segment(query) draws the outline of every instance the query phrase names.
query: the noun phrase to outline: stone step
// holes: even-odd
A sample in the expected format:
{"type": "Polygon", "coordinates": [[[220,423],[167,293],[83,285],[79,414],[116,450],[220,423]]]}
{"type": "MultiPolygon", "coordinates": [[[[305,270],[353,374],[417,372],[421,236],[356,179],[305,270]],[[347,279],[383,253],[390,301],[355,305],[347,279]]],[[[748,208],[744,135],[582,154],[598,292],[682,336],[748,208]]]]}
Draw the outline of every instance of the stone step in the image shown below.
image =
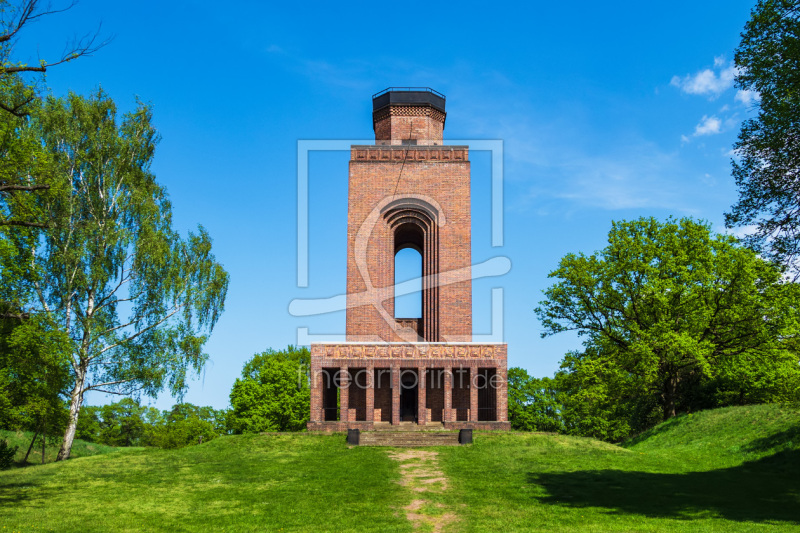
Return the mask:
{"type": "Polygon", "coordinates": [[[454,446],[459,445],[459,433],[456,431],[438,431],[413,432],[399,431],[394,432],[388,431],[381,431],[377,432],[360,432],[359,445],[368,446],[420,447],[423,446],[454,446]]]}

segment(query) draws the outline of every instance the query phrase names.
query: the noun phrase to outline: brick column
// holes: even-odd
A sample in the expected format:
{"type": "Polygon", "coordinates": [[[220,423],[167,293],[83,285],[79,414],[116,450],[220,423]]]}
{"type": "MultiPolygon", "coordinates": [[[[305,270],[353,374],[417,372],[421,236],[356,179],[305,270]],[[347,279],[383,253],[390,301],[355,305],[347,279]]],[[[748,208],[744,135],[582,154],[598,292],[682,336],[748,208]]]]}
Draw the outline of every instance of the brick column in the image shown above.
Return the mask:
{"type": "Polygon", "coordinates": [[[497,375],[496,382],[498,382],[498,387],[496,393],[496,406],[497,410],[496,417],[499,422],[508,422],[507,409],[507,393],[508,389],[507,376],[507,370],[505,365],[497,367],[497,375]]]}
{"type": "Polygon", "coordinates": [[[468,383],[470,395],[470,410],[468,420],[471,422],[478,422],[478,390],[476,386],[477,380],[477,367],[473,366],[469,370],[469,383],[468,383]]]}
{"type": "Polygon", "coordinates": [[[348,367],[345,366],[340,368],[339,375],[340,397],[340,422],[346,423],[349,422],[349,376],[348,367]]]}
{"type": "Polygon", "coordinates": [[[367,364],[366,397],[366,421],[370,424],[370,428],[374,422],[374,403],[375,381],[374,362],[370,361],[367,364]]]}
{"type": "Polygon", "coordinates": [[[322,400],[324,381],[323,377],[321,375],[321,366],[319,362],[314,362],[313,359],[310,368],[310,422],[314,423],[324,421],[324,418],[322,414],[322,400]]]}
{"type": "Polygon", "coordinates": [[[423,425],[427,424],[426,379],[426,367],[417,367],[418,379],[418,405],[417,409],[418,413],[417,419],[419,425],[423,425]]]}
{"type": "Polygon", "coordinates": [[[452,411],[452,383],[453,379],[452,370],[452,364],[446,364],[444,370],[444,405],[443,422],[449,422],[453,419],[451,411],[452,411]]]}
{"type": "Polygon", "coordinates": [[[400,421],[400,367],[396,364],[391,365],[391,380],[392,402],[392,414],[391,421],[392,425],[399,425],[400,421]]]}

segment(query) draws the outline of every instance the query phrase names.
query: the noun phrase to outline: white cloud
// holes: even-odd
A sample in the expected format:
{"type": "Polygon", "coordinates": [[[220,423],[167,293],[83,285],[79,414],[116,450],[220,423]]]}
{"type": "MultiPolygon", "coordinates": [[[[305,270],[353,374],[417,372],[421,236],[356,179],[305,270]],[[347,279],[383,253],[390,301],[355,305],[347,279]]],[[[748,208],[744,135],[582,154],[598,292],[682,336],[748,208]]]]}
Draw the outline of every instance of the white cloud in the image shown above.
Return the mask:
{"type": "Polygon", "coordinates": [[[749,106],[761,100],[760,94],[756,91],[746,90],[738,90],[735,96],[735,100],[740,102],[746,106],[749,106]]]}
{"type": "Polygon", "coordinates": [[[689,137],[685,135],[681,135],[681,141],[683,144],[691,142],[689,137]]]}
{"type": "Polygon", "coordinates": [[[724,67],[725,62],[722,57],[715,58],[714,65],[718,72],[711,69],[705,69],[700,71],[693,75],[687,75],[682,78],[678,76],[673,76],[670,82],[671,85],[677,87],[683,92],[689,94],[708,95],[712,98],[716,98],[722,93],[732,87],[738,70],[732,63],[724,67]]]}
{"type": "Polygon", "coordinates": [[[560,177],[552,183],[559,185],[543,193],[579,206],[609,210],[636,209],[672,209],[687,213],[694,212],[682,186],[674,177],[681,174],[677,154],[663,152],[651,143],[621,145],[619,152],[595,156],[576,154],[559,165],[550,167],[549,174],[560,177]]]}
{"type": "Polygon", "coordinates": [[[708,117],[704,115],[699,124],[695,128],[694,136],[713,135],[721,132],[722,121],[715,116],[708,117]]]}
{"type": "Polygon", "coordinates": [[[733,228],[715,228],[715,232],[719,233],[731,235],[739,239],[743,238],[756,233],[759,227],[755,225],[745,225],[733,228]]]}

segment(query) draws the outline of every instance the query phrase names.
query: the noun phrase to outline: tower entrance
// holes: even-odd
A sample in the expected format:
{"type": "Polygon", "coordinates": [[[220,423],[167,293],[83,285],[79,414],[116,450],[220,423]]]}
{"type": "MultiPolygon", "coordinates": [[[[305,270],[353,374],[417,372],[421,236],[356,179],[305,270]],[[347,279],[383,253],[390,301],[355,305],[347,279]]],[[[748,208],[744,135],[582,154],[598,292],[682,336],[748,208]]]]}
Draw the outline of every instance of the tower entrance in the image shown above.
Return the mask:
{"type": "Polygon", "coordinates": [[[410,369],[401,369],[401,375],[400,406],[400,422],[417,422],[418,418],[418,396],[419,378],[416,370],[410,369]]]}

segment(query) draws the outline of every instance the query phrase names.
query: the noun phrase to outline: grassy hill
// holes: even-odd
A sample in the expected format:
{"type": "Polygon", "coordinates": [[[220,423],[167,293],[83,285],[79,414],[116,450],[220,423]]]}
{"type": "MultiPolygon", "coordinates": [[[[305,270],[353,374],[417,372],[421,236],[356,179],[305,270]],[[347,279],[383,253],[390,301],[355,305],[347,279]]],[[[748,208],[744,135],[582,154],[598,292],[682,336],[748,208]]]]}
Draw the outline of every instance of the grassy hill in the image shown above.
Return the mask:
{"type": "MultiPolygon", "coordinates": [[[[430,509],[447,509],[459,516],[449,527],[455,531],[793,531],[800,529],[800,411],[773,405],[713,410],[677,418],[619,446],[588,439],[555,435],[520,433],[479,433],[472,446],[437,449],[438,468],[447,476],[446,490],[425,496],[431,501],[430,509]]],[[[295,434],[231,436],[176,451],[149,449],[117,449],[104,454],[0,472],[0,530],[103,531],[412,531],[402,508],[420,496],[400,483],[400,467],[383,448],[347,447],[342,435],[295,434]]]]}
{"type": "Polygon", "coordinates": [[[663,452],[701,460],[706,459],[717,465],[727,462],[734,464],[744,461],[752,461],[782,452],[800,449],[800,410],[796,407],[789,407],[772,404],[714,409],[677,417],[654,428],[622,444],[627,448],[641,452],[663,452]]]}

